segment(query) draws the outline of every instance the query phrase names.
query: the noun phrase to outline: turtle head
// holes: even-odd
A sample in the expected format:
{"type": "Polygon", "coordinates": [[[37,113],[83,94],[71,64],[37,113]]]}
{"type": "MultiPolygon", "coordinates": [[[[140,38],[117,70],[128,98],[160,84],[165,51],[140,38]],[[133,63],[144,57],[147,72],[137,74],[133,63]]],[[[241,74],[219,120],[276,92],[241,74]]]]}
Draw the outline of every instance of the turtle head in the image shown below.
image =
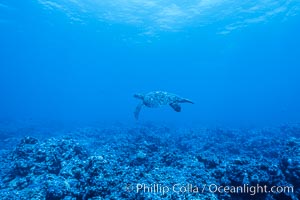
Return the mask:
{"type": "Polygon", "coordinates": [[[144,98],[144,94],[138,93],[134,94],[134,96],[135,98],[143,100],[144,98]]]}

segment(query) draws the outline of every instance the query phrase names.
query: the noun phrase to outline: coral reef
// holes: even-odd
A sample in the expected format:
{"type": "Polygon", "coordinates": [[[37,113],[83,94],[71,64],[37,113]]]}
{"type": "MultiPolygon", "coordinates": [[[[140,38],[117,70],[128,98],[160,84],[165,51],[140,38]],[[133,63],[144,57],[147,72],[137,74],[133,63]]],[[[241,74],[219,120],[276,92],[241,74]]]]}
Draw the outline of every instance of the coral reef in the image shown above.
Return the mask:
{"type": "MultiPolygon", "coordinates": [[[[48,138],[28,136],[23,136],[13,148],[5,145],[5,151],[1,151],[0,182],[0,199],[63,199],[67,200],[80,199],[229,199],[265,199],[269,200],[280,199],[300,199],[300,128],[296,126],[288,126],[275,129],[245,130],[213,129],[174,129],[148,124],[136,127],[86,128],[65,132],[55,137],[48,138]],[[244,185],[248,187],[260,185],[269,188],[273,186],[287,187],[293,187],[295,191],[265,192],[233,192],[215,191],[216,185],[223,188],[227,186],[236,187],[244,185]]],[[[5,135],[3,141],[16,141],[7,139],[12,136],[5,135]]]]}

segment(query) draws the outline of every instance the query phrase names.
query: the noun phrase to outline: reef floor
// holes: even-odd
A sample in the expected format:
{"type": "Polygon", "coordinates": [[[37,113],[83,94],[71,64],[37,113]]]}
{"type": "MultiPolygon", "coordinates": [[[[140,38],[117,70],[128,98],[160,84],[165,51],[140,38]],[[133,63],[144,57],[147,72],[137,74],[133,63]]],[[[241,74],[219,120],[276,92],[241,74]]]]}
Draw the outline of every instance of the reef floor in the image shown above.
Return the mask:
{"type": "Polygon", "coordinates": [[[105,128],[89,127],[58,131],[29,128],[10,129],[1,127],[0,132],[0,199],[54,199],[74,200],[81,199],[206,199],[237,199],[264,199],[271,200],[300,199],[300,125],[288,125],[275,128],[249,129],[193,128],[182,128],[178,129],[165,126],[149,124],[144,124],[133,127],[114,126],[105,128]]]}

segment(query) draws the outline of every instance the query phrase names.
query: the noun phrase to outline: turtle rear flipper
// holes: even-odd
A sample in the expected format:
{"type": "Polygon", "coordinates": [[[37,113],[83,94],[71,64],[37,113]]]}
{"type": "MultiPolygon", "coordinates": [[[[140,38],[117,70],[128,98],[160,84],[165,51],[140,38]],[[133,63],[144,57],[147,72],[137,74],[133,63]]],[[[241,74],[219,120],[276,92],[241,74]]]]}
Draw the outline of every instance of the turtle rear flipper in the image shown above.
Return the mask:
{"type": "Polygon", "coordinates": [[[189,103],[193,104],[195,103],[188,99],[182,99],[178,102],[183,103],[189,103]]]}
{"type": "Polygon", "coordinates": [[[139,114],[143,105],[141,102],[140,104],[138,104],[134,112],[135,119],[138,120],[139,116],[139,114]]]}
{"type": "Polygon", "coordinates": [[[180,112],[181,110],[181,106],[179,104],[175,103],[170,103],[172,104],[168,104],[177,112],[180,112]]]}

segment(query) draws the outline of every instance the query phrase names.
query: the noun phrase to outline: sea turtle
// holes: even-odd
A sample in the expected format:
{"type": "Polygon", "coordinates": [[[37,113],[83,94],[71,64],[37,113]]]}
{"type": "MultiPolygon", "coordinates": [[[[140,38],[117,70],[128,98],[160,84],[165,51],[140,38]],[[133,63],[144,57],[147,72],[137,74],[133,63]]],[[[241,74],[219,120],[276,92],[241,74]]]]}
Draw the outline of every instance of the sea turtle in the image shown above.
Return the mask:
{"type": "Polygon", "coordinates": [[[160,91],[154,91],[146,94],[141,94],[139,93],[134,95],[134,97],[139,99],[143,101],[142,102],[138,104],[135,110],[134,115],[136,119],[138,119],[140,111],[143,106],[146,106],[151,108],[160,107],[164,105],[170,105],[176,112],[180,112],[181,110],[179,103],[190,103],[194,104],[193,102],[187,99],[181,97],[175,94],[173,94],[168,92],[160,91]]]}

